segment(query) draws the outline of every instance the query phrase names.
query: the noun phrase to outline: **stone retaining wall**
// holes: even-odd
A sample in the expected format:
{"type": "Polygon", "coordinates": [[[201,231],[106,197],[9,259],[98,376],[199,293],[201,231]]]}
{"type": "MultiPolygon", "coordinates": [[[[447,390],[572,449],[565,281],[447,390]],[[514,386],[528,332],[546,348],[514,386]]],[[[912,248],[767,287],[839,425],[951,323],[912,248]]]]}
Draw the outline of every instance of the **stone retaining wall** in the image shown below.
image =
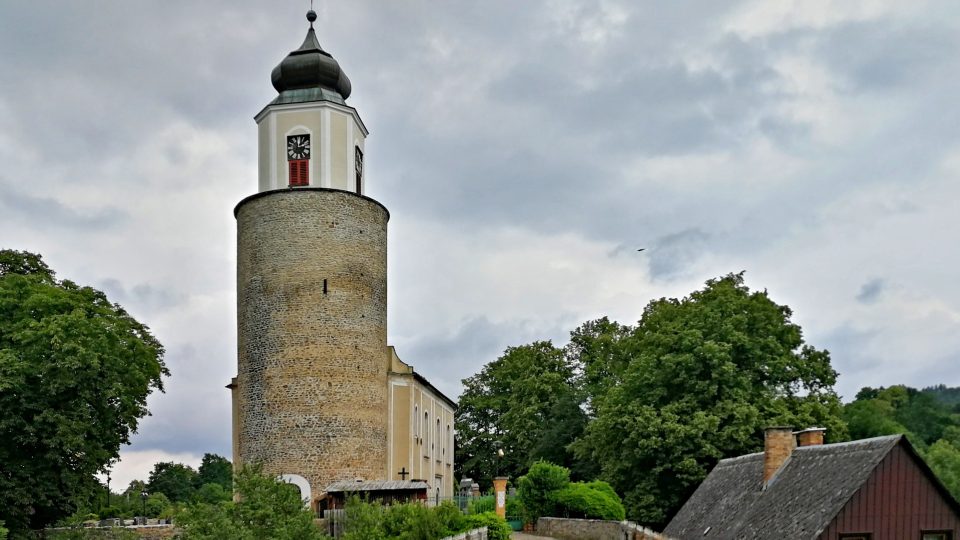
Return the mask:
{"type": "Polygon", "coordinates": [[[441,540],[487,540],[488,536],[488,530],[486,527],[482,527],[447,537],[441,540]]]}
{"type": "Polygon", "coordinates": [[[619,522],[614,521],[543,517],[538,520],[536,534],[555,538],[559,540],[673,540],[666,536],[628,521],[619,522]]]}

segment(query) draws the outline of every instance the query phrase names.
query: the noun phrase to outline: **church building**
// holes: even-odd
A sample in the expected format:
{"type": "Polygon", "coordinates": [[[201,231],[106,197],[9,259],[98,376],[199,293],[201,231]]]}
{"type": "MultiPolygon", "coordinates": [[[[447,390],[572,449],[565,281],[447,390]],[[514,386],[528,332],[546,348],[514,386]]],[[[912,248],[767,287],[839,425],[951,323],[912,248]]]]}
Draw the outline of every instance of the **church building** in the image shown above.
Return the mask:
{"type": "Polygon", "coordinates": [[[455,404],[400,358],[387,341],[387,227],[389,213],[383,204],[367,196],[365,141],[369,133],[357,110],[347,104],[352,85],[336,60],[321,47],[313,27],[317,15],[311,10],[307,16],[310,26],[303,44],[276,65],[270,78],[279,95],[255,116],[258,136],[258,190],[236,205],[238,355],[237,376],[231,381],[234,465],[261,463],[265,472],[295,484],[314,509],[323,506],[329,487],[351,481],[363,486],[372,483],[402,491],[425,490],[429,500],[453,495],[454,436],[453,428],[455,404]]]}

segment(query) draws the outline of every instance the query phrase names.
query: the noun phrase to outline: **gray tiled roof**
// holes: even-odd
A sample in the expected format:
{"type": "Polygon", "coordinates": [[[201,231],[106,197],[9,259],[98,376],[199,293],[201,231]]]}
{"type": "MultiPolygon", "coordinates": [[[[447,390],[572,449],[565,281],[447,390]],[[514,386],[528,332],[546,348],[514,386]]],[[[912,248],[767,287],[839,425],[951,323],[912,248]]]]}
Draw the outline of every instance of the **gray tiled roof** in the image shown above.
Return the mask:
{"type": "Polygon", "coordinates": [[[424,490],[428,489],[428,483],[421,481],[350,481],[349,480],[335,482],[326,488],[326,493],[345,492],[380,491],[405,490],[424,490]]]}
{"type": "Polygon", "coordinates": [[[720,461],[663,532],[669,536],[682,539],[777,540],[814,538],[825,529],[848,500],[862,485],[880,462],[901,439],[900,434],[850,442],[797,448],[771,480],[766,489],[762,489],[763,453],[758,453],[720,461]]]}

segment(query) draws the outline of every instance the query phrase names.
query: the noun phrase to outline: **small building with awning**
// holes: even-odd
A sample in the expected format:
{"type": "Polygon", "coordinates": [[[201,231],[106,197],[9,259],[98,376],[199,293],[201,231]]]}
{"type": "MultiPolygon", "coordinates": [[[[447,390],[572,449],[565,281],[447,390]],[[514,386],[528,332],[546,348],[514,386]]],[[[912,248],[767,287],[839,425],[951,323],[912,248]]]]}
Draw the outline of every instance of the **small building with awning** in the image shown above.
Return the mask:
{"type": "Polygon", "coordinates": [[[362,499],[370,501],[377,501],[385,505],[418,501],[427,502],[429,485],[425,481],[411,480],[395,480],[391,481],[339,481],[327,486],[325,500],[320,503],[326,509],[332,510],[344,508],[346,500],[351,494],[356,494],[362,499]]]}

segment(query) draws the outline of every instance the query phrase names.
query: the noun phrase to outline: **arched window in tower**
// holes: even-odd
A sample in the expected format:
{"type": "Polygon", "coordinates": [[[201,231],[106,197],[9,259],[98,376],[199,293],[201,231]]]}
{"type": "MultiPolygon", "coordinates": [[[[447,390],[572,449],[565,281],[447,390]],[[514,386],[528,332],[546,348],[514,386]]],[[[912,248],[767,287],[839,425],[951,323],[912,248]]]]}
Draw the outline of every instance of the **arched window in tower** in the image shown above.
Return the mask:
{"type": "Polygon", "coordinates": [[[355,185],[357,194],[362,194],[363,161],[363,153],[358,145],[355,148],[355,173],[356,181],[355,185]]]}
{"type": "Polygon", "coordinates": [[[415,440],[419,441],[420,433],[420,427],[419,410],[417,404],[414,407],[414,414],[413,419],[414,427],[413,425],[414,436],[415,440]]]}
{"type": "MultiPolygon", "coordinates": [[[[436,422],[436,429],[435,444],[439,447],[441,447],[437,449],[442,449],[443,445],[443,440],[441,437],[441,422],[439,417],[436,422]]],[[[438,461],[440,456],[437,456],[438,461]]]]}
{"type": "Polygon", "coordinates": [[[288,167],[289,185],[292,187],[309,185],[309,165],[311,153],[311,143],[309,134],[299,134],[287,136],[287,149],[288,167]]]}

